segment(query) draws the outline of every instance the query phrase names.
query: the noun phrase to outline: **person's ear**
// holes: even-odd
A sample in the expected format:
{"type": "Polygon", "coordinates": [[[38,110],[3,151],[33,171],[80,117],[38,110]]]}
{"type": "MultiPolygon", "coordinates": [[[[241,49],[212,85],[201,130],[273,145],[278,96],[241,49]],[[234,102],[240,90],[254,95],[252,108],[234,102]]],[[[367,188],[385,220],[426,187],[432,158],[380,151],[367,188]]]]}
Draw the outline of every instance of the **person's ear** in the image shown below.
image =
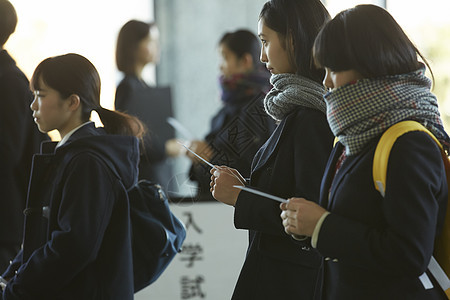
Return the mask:
{"type": "Polygon", "coordinates": [[[242,57],[241,59],[242,65],[246,70],[250,70],[253,69],[253,59],[251,54],[249,53],[245,53],[242,57]]]}
{"type": "Polygon", "coordinates": [[[69,97],[68,102],[69,100],[69,109],[73,111],[76,111],[81,105],[81,100],[79,96],[75,94],[71,94],[69,97]]]}
{"type": "Polygon", "coordinates": [[[288,36],[287,38],[288,48],[290,52],[291,50],[291,53],[294,53],[294,40],[292,31],[290,31],[288,36]]]}

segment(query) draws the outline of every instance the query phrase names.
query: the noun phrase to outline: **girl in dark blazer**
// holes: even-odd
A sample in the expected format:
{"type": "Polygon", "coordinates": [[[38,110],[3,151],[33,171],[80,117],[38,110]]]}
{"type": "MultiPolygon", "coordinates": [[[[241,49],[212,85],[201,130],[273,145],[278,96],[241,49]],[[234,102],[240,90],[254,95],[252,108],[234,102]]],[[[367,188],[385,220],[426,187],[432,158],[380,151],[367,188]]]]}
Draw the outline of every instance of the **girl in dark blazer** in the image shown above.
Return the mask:
{"type": "MultiPolygon", "coordinates": [[[[150,64],[157,64],[160,56],[159,35],[159,29],[155,23],[148,23],[137,20],[130,20],[123,25],[118,34],[116,49],[116,62],[118,70],[122,72],[124,76],[117,87],[115,95],[115,109],[121,112],[125,112],[140,117],[145,120],[145,116],[140,110],[143,101],[153,105],[154,110],[162,115],[167,114],[166,118],[172,115],[170,102],[165,108],[157,107],[155,98],[159,94],[157,88],[148,85],[143,78],[144,68],[150,64]]],[[[158,182],[168,190],[168,184],[174,175],[169,157],[178,155],[180,146],[173,138],[172,128],[166,123],[165,118],[153,118],[151,123],[146,124],[148,130],[144,139],[144,145],[139,164],[139,179],[145,179],[158,182]]],[[[170,190],[177,188],[171,185],[170,190]]]]}
{"type": "MultiPolygon", "coordinates": [[[[271,81],[273,88],[264,99],[266,110],[279,124],[272,135],[254,157],[249,185],[269,193],[286,198],[292,195],[307,195],[318,201],[320,184],[326,162],[332,147],[333,137],[326,120],[323,96],[325,91],[320,82],[324,72],[313,67],[311,56],[313,41],[323,23],[329,19],[328,13],[320,1],[273,0],[266,3],[261,11],[258,27],[258,33],[262,43],[261,60],[272,73],[271,81]]],[[[235,189],[232,185],[243,185],[245,181],[237,170],[223,166],[212,170],[211,192],[218,201],[234,206],[234,223],[236,228],[249,230],[249,245],[245,261],[235,288],[232,299],[317,299],[316,286],[321,259],[316,251],[285,233],[279,221],[280,210],[278,204],[271,200],[235,189]]]]}
{"type": "Polygon", "coordinates": [[[142,136],[143,125],[133,117],[100,107],[100,78],[94,66],[85,58],[75,53],[46,59],[38,65],[30,82],[36,96],[31,105],[35,122],[41,132],[57,129],[62,137],[60,142],[49,142],[42,145],[42,152],[34,156],[25,217],[23,248],[3,276],[8,283],[3,288],[3,299],[134,299],[129,210],[126,190],[137,181],[137,167],[139,154],[138,137],[142,136]],[[92,109],[98,113],[105,128],[97,128],[89,119],[92,109]],[[106,160],[110,161],[116,170],[110,169],[106,164],[106,160]]]}
{"type": "Polygon", "coordinates": [[[448,191],[445,172],[439,148],[427,134],[422,132],[407,133],[397,140],[389,157],[384,198],[375,190],[372,175],[374,151],[382,133],[392,125],[404,120],[414,120],[420,122],[431,131],[447,150],[450,140],[442,125],[436,97],[430,92],[431,82],[425,75],[425,65],[418,61],[419,52],[399,26],[386,10],[374,5],[359,5],[354,8],[341,12],[321,30],[315,42],[314,53],[316,64],[326,68],[325,85],[332,90],[325,96],[330,127],[339,140],[329,160],[321,187],[320,205],[300,198],[291,198],[287,204],[282,204],[282,217],[286,232],[301,235],[312,236],[312,247],[325,257],[323,265],[323,299],[447,299],[427,269],[433,251],[434,241],[440,230],[445,212],[448,191]]]}

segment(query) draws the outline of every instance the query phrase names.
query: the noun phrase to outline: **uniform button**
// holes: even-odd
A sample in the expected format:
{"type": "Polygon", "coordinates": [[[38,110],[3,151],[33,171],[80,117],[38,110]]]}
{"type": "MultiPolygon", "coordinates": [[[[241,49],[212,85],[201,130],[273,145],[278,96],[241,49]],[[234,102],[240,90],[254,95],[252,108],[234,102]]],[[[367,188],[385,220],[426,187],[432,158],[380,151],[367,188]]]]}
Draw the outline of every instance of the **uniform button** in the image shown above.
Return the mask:
{"type": "Polygon", "coordinates": [[[325,257],[325,261],[328,261],[332,259],[329,257],[325,257]]]}
{"type": "Polygon", "coordinates": [[[338,259],[334,259],[331,261],[337,263],[338,261],[338,259]]]}

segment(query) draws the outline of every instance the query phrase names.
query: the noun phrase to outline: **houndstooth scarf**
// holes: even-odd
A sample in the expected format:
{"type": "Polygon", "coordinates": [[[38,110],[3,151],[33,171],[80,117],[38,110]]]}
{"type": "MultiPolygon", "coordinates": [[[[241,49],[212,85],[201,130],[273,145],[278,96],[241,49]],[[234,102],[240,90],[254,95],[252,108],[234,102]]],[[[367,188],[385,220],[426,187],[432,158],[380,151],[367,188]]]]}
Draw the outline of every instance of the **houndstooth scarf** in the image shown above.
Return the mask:
{"type": "Polygon", "coordinates": [[[323,96],[326,91],[322,85],[305,77],[293,74],[276,74],[271,76],[270,81],[273,87],[266,96],[264,100],[265,111],[273,118],[279,122],[297,106],[302,106],[319,110],[325,113],[326,111],[326,105],[323,99],[323,96]]]}
{"type": "Polygon", "coordinates": [[[417,71],[400,75],[389,76],[373,79],[362,79],[355,83],[342,86],[324,96],[327,106],[327,117],[331,129],[345,147],[347,155],[357,154],[373,139],[380,136],[386,129],[398,122],[407,119],[418,121],[433,133],[437,138],[445,143],[449,143],[449,138],[443,127],[438,108],[437,98],[430,92],[431,80],[424,75],[425,66],[417,71]]]}

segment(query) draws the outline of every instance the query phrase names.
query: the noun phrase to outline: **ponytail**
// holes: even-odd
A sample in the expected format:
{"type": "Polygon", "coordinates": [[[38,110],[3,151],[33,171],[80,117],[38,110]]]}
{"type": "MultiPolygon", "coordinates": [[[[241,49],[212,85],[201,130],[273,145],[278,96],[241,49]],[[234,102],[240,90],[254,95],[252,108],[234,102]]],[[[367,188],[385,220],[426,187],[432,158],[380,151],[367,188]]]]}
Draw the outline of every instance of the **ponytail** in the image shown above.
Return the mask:
{"type": "Polygon", "coordinates": [[[63,100],[73,94],[79,95],[81,103],[81,119],[84,123],[89,120],[93,109],[97,112],[102,122],[107,133],[122,135],[134,136],[141,140],[141,142],[146,130],[143,123],[136,117],[123,113],[106,109],[100,106],[100,90],[101,86],[100,77],[94,65],[87,59],[79,54],[69,53],[69,54],[47,58],[39,64],[35,70],[31,79],[31,86],[33,90],[40,90],[39,84],[42,82],[59,92],[63,100]]]}
{"type": "Polygon", "coordinates": [[[144,124],[136,117],[127,114],[122,112],[109,110],[100,106],[94,109],[98,114],[102,122],[107,133],[112,134],[125,135],[134,136],[141,140],[146,133],[146,129],[144,124]]]}

